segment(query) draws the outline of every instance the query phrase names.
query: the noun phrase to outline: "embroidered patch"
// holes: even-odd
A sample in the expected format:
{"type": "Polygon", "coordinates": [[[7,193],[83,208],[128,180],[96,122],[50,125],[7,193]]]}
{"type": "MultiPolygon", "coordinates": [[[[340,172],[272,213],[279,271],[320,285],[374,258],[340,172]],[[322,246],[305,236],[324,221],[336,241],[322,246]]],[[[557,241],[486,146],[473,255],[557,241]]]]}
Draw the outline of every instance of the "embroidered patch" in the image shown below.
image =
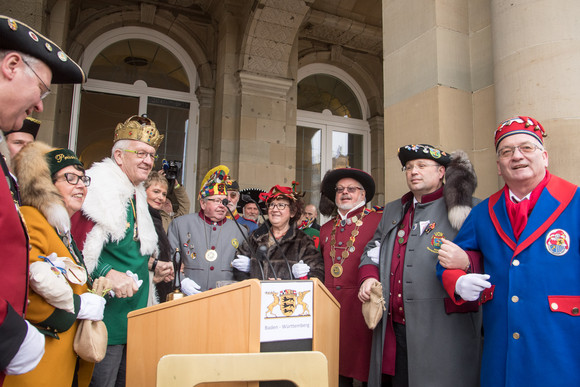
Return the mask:
{"type": "Polygon", "coordinates": [[[441,157],[441,153],[440,150],[432,148],[429,149],[430,153],[430,154],[433,158],[437,159],[441,157]]]}
{"type": "Polygon", "coordinates": [[[239,243],[237,239],[235,238],[233,239],[232,239],[231,243],[233,247],[237,249],[239,247],[239,243]]]}
{"type": "Polygon", "coordinates": [[[443,233],[441,232],[435,232],[431,239],[430,243],[433,248],[429,247],[427,247],[428,250],[434,253],[438,253],[439,250],[442,244],[442,240],[445,238],[443,233]]]}
{"type": "Polygon", "coordinates": [[[549,253],[556,256],[561,256],[567,253],[570,248],[570,239],[569,234],[565,231],[561,229],[553,229],[548,232],[546,238],[546,248],[549,253]]]}

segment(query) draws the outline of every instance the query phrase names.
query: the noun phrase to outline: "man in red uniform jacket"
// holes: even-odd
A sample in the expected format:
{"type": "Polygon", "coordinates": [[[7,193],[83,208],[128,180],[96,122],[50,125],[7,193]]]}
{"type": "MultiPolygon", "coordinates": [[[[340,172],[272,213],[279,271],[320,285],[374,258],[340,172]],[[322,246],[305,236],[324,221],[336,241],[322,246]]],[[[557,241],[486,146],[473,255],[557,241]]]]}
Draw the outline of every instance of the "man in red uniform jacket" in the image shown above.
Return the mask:
{"type": "MultiPolygon", "coordinates": [[[[3,383],[5,374],[20,374],[30,371],[38,364],[44,352],[44,336],[24,319],[26,313],[28,281],[28,237],[18,211],[18,193],[15,182],[10,176],[4,157],[0,157],[0,165],[5,176],[0,181],[0,245],[2,249],[0,256],[0,333],[0,387],[3,383]]],[[[82,83],[85,78],[81,68],[73,61],[54,43],[23,23],[0,14],[0,129],[4,131],[19,130],[22,126],[25,118],[34,111],[42,112],[43,106],[42,99],[50,93],[50,83],[82,83]]],[[[0,134],[0,143],[6,141],[0,134]]]]}
{"type": "Polygon", "coordinates": [[[372,330],[368,329],[362,314],[362,304],[357,297],[358,289],[358,269],[365,246],[373,236],[382,216],[382,211],[369,210],[364,206],[374,197],[375,185],[373,178],[366,172],[352,168],[341,168],[327,172],[321,186],[322,196],[320,210],[324,215],[329,215],[336,207],[337,215],[321,227],[320,234],[321,251],[323,255],[325,266],[325,285],[341,305],[340,316],[339,381],[340,386],[352,386],[355,379],[366,383],[368,377],[372,335],[372,330]],[[330,204],[329,209],[325,204],[330,204]]]}

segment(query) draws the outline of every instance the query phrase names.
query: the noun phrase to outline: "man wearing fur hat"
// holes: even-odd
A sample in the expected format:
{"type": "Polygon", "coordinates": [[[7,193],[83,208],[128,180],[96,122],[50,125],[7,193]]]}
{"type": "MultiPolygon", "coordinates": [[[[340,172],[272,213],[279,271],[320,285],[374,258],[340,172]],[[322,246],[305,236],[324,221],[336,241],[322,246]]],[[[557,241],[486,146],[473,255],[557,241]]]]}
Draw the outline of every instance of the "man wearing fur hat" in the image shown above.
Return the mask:
{"type": "MultiPolygon", "coordinates": [[[[18,206],[18,194],[16,185],[11,177],[3,157],[0,154],[0,162],[5,178],[0,179],[0,231],[0,243],[2,250],[0,257],[0,346],[0,385],[2,385],[5,374],[19,374],[27,372],[36,367],[44,352],[44,336],[24,320],[27,305],[28,259],[29,247],[27,233],[15,206],[18,206]]],[[[85,79],[82,69],[72,60],[54,43],[27,25],[9,17],[0,15],[0,129],[4,131],[18,130],[26,117],[34,111],[43,112],[43,98],[50,94],[50,83],[82,83],[85,79]]],[[[4,143],[4,137],[0,134],[0,142],[4,143]]]]}
{"type": "MultiPolygon", "coordinates": [[[[465,217],[457,219],[456,213],[466,215],[474,201],[471,196],[476,186],[475,174],[463,151],[451,155],[430,145],[420,144],[401,147],[398,153],[410,192],[385,206],[382,218],[374,236],[365,248],[359,272],[359,300],[369,302],[371,288],[378,280],[382,285],[382,293],[387,305],[382,318],[374,330],[369,379],[369,385],[377,386],[381,384],[381,379],[393,386],[478,386],[479,364],[481,345],[481,313],[476,303],[469,304],[460,309],[446,298],[447,294],[437,278],[435,268],[439,250],[444,240],[454,238],[465,217]],[[442,183],[447,175],[447,184],[442,183]]],[[[468,269],[476,264],[465,259],[462,267],[468,269]]]]}
{"type": "Polygon", "coordinates": [[[532,117],[518,116],[501,123],[495,133],[498,173],[505,182],[505,186],[473,209],[457,236],[449,253],[441,257],[438,272],[450,297],[459,304],[477,299],[483,304],[485,337],[481,373],[481,386],[564,386],[577,385],[580,375],[580,355],[575,344],[580,334],[580,283],[577,276],[580,271],[579,241],[580,219],[580,194],[577,186],[548,172],[548,153],[544,146],[545,131],[540,123],[532,117]],[[448,267],[446,260],[465,259],[475,255],[482,255],[485,274],[469,273],[448,267]]]}
{"type": "Polygon", "coordinates": [[[364,248],[373,235],[381,218],[381,212],[366,209],[365,204],[371,201],[375,192],[375,184],[372,176],[361,170],[350,168],[339,168],[327,172],[321,184],[321,214],[328,216],[337,214],[321,227],[319,240],[325,268],[325,285],[341,305],[340,316],[339,381],[340,386],[352,386],[355,379],[367,383],[370,355],[372,332],[366,325],[362,313],[362,304],[357,297],[358,287],[358,269],[364,248]]]}
{"type": "Polygon", "coordinates": [[[188,214],[175,219],[169,227],[168,238],[173,251],[178,250],[185,277],[181,281],[181,290],[187,295],[195,294],[210,289],[215,288],[218,281],[234,281],[232,263],[238,246],[243,242],[245,236],[236,225],[234,221],[226,218],[227,210],[223,200],[227,198],[227,186],[231,184],[228,167],[221,165],[212,169],[205,175],[198,197],[201,209],[197,214],[188,214]]]}
{"type": "MultiPolygon", "coordinates": [[[[82,210],[73,217],[73,235],[83,253],[87,269],[94,277],[103,276],[111,280],[115,297],[107,303],[103,320],[108,329],[108,347],[105,359],[95,366],[91,386],[106,386],[115,385],[115,381],[124,385],[127,332],[127,313],[147,306],[150,288],[148,263],[152,260],[151,256],[157,253],[157,235],[149,213],[145,189],[142,183],[146,180],[157,156],[155,152],[163,139],[153,121],[143,116],[134,116],[116,126],[111,157],[93,165],[86,173],[92,180],[82,210]]],[[[155,269],[157,276],[172,268],[171,263],[159,261],[155,269]]]]}

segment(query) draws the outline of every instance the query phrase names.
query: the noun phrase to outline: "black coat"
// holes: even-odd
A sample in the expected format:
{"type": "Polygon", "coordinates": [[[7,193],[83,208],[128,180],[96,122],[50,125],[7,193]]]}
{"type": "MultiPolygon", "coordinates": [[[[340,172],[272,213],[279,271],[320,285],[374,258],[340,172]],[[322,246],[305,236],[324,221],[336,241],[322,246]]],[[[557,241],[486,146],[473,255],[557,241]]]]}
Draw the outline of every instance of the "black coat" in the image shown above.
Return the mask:
{"type": "MultiPolygon", "coordinates": [[[[166,233],[163,227],[163,223],[160,211],[149,206],[149,210],[158,236],[159,258],[160,261],[171,261],[171,247],[166,233]]],[[[161,282],[154,286],[156,286],[159,302],[165,302],[167,295],[173,291],[173,283],[161,282]]]]}

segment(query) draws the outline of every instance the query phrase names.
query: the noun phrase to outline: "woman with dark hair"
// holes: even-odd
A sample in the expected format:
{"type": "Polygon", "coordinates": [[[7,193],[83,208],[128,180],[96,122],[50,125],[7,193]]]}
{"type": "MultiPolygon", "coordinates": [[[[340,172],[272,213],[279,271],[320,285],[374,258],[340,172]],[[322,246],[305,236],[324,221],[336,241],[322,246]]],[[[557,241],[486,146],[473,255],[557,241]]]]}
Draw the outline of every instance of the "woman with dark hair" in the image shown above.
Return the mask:
{"type": "Polygon", "coordinates": [[[79,357],[72,346],[80,319],[98,321],[103,319],[105,300],[102,296],[90,292],[91,279],[87,273],[81,253],[72,239],[70,217],[82,207],[91,178],[86,175],[82,164],[73,152],[67,149],[54,149],[41,142],[33,142],[24,147],[14,158],[13,163],[20,188],[22,206],[21,212],[28,229],[30,241],[29,264],[29,303],[25,318],[45,335],[46,342],[44,355],[37,367],[30,372],[22,375],[8,375],[3,386],[89,386],[94,364],[79,357]]]}
{"type": "Polygon", "coordinates": [[[239,280],[250,278],[267,279],[299,279],[315,277],[324,282],[324,262],[320,253],[316,248],[312,239],[296,227],[296,222],[300,218],[303,208],[303,204],[299,194],[293,188],[276,185],[267,193],[260,194],[260,199],[265,202],[268,209],[268,221],[251,234],[249,242],[244,242],[239,248],[239,255],[232,262],[235,278],[239,280]]]}

